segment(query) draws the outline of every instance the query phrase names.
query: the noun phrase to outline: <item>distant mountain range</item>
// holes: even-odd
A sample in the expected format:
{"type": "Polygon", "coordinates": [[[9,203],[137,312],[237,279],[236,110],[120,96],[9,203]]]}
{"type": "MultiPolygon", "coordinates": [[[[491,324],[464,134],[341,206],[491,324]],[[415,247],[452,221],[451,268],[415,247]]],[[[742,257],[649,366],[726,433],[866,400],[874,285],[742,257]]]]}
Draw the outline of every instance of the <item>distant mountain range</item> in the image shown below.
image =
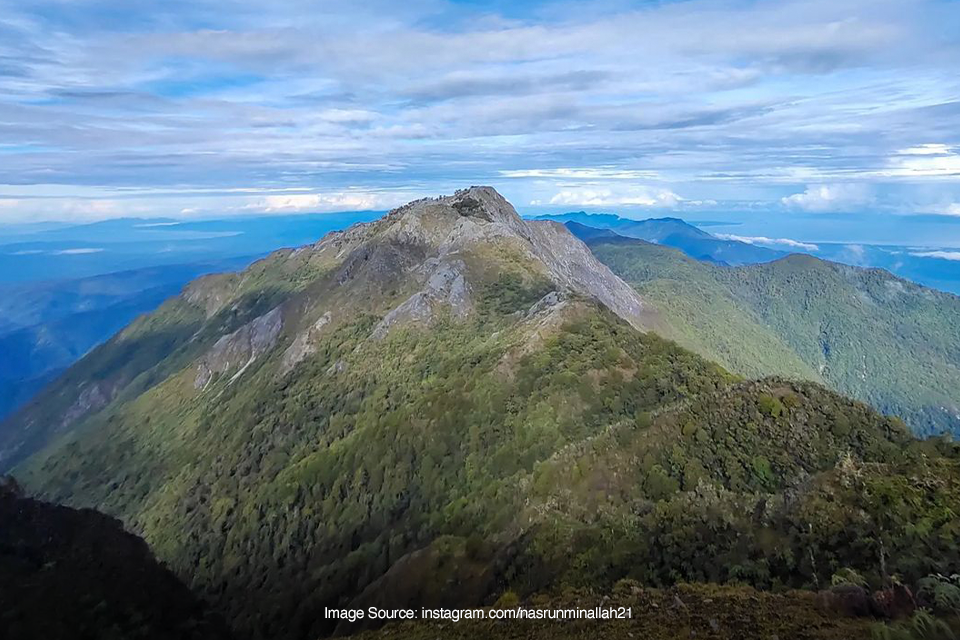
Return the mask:
{"type": "MultiPolygon", "coordinates": [[[[636,221],[609,214],[594,214],[576,212],[556,215],[538,216],[534,219],[571,223],[592,228],[610,230],[621,236],[636,238],[679,249],[692,258],[709,261],[723,265],[740,265],[766,262],[784,257],[787,253],[734,240],[721,239],[677,218],[667,217],[636,221]]],[[[580,235],[591,233],[581,229],[580,235]]]]}
{"type": "Polygon", "coordinates": [[[27,401],[39,390],[92,348],[106,340],[141,314],[154,310],[166,299],[177,294],[187,282],[203,274],[240,268],[250,262],[246,257],[232,260],[148,268],[79,279],[69,279],[27,284],[0,284],[0,419],[27,401]]]}
{"type": "Polygon", "coordinates": [[[140,314],[151,311],[193,279],[207,273],[240,269],[268,252],[284,246],[299,246],[330,231],[379,217],[378,213],[357,213],[247,217],[229,220],[116,219],[82,225],[48,224],[0,226],[0,419],[5,417],[92,348],[105,341],[140,314]]]}
{"type": "Polygon", "coordinates": [[[611,214],[596,214],[576,212],[556,215],[537,216],[537,219],[549,219],[562,222],[571,222],[593,228],[610,230],[621,236],[631,237],[679,249],[690,257],[723,265],[736,266],[769,262],[792,253],[802,253],[853,266],[883,268],[900,277],[940,290],[960,295],[960,252],[953,248],[882,245],[865,244],[855,240],[844,242],[833,241],[801,242],[787,238],[750,237],[731,234],[711,234],[700,227],[719,228],[730,227],[730,223],[714,221],[691,224],[675,218],[665,218],[636,221],[611,214]],[[770,245],[784,248],[774,250],[770,245]]]}
{"type": "Polygon", "coordinates": [[[643,241],[596,232],[572,222],[567,224],[573,233],[585,239],[597,257],[628,282],[663,315],[664,335],[736,372],[750,377],[780,375],[823,382],[843,393],[864,400],[884,412],[904,418],[920,435],[947,431],[960,435],[960,312],[960,298],[911,283],[880,269],[861,269],[797,253],[768,263],[732,268],[692,259],[676,250],[643,241]]]}
{"type": "MultiPolygon", "coordinates": [[[[943,334],[956,312],[928,290],[886,275],[797,257],[736,269],[695,261],[668,247],[597,233],[587,246],[556,221],[525,221],[493,188],[474,187],[447,197],[419,200],[306,246],[278,251],[237,273],[204,276],[88,353],[0,426],[0,470],[11,470],[30,492],[68,505],[94,507],[119,519],[247,638],[308,639],[363,630],[325,616],[325,608],[511,606],[545,592],[565,602],[595,602],[590,593],[612,592],[671,609],[650,614],[675,635],[838,638],[868,631],[866,623],[848,621],[831,606],[852,593],[862,614],[887,619],[939,604],[925,592],[960,561],[955,518],[960,506],[960,446],[946,439],[917,440],[899,420],[811,381],[777,376],[748,381],[708,358],[748,373],[782,366],[792,378],[818,378],[837,387],[859,377],[885,393],[899,373],[915,381],[897,388],[902,407],[924,416],[931,398],[909,392],[953,384],[954,336],[943,334]],[[705,625],[688,621],[692,606],[716,616],[705,625]],[[648,595],[640,588],[696,583],[648,595]],[[906,584],[918,595],[894,607],[906,584]]],[[[394,628],[400,638],[444,635],[433,625],[394,628]]],[[[575,625],[561,625],[562,637],[583,636],[575,625]]]]}

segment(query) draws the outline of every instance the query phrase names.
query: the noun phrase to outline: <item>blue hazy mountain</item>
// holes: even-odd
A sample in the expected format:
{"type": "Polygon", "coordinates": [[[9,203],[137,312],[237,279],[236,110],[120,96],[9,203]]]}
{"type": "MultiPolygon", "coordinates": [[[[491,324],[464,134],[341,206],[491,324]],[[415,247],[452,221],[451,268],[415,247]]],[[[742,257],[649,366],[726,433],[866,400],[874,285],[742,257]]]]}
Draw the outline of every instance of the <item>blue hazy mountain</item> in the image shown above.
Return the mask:
{"type": "Polygon", "coordinates": [[[330,231],[380,217],[378,212],[234,218],[230,220],[180,221],[165,219],[118,219],[82,225],[37,224],[0,227],[0,419],[30,399],[37,391],[85,354],[144,313],[151,311],[168,298],[178,294],[185,284],[204,274],[242,269],[257,258],[279,248],[311,244],[330,231]]]}
{"type": "MultiPolygon", "coordinates": [[[[769,262],[792,253],[802,253],[852,266],[882,268],[898,276],[925,286],[960,295],[960,251],[952,247],[918,246],[853,242],[792,242],[787,253],[739,240],[713,235],[699,227],[730,227],[735,223],[725,222],[698,222],[691,224],[677,218],[663,218],[638,221],[627,219],[611,214],[594,214],[577,212],[537,217],[564,222],[573,233],[585,241],[595,240],[601,232],[639,239],[679,249],[690,257],[722,265],[737,266],[769,262]]],[[[758,237],[749,239],[762,242],[770,239],[758,237]]],[[[751,231],[739,231],[745,235],[751,231]]]]}
{"type": "Polygon", "coordinates": [[[582,212],[574,212],[555,215],[542,215],[535,218],[567,223],[574,223],[588,227],[610,230],[621,236],[639,239],[675,248],[696,259],[734,266],[771,261],[786,256],[787,253],[739,241],[719,238],[678,218],[669,217],[638,220],[624,218],[611,214],[593,214],[582,212]]]}
{"type": "Polygon", "coordinates": [[[178,294],[186,283],[204,274],[241,269],[253,260],[249,256],[218,261],[147,268],[79,279],[0,285],[0,419],[22,404],[71,364],[131,322],[137,316],[153,310],[168,298],[178,294]]]}
{"type": "Polygon", "coordinates": [[[81,225],[28,227],[22,226],[0,227],[0,282],[24,282],[77,278],[162,265],[186,264],[242,256],[261,255],[278,248],[301,246],[315,241],[330,231],[380,217],[380,212],[236,217],[228,220],[182,221],[167,219],[117,219],[81,225]]]}

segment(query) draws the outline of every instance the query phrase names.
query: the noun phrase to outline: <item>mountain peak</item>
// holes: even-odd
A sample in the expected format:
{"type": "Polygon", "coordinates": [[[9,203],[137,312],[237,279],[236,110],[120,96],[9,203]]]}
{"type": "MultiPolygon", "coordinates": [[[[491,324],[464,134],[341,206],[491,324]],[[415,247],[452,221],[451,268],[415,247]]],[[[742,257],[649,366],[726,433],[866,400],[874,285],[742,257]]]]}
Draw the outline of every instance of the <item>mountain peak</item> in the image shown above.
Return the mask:
{"type": "MultiPolygon", "coordinates": [[[[462,275],[464,286],[456,288],[465,294],[467,303],[474,283],[495,279],[505,269],[519,268],[551,282],[556,288],[598,300],[637,328],[650,329],[654,319],[635,291],[596,260],[588,248],[561,224],[551,221],[529,221],[522,219],[511,204],[491,186],[473,186],[450,195],[413,201],[392,211],[380,221],[329,235],[314,247],[321,252],[332,246],[337,255],[353,252],[362,257],[362,263],[379,263],[377,256],[386,256],[383,264],[405,264],[404,269],[416,280],[429,286],[433,274],[443,272],[457,281],[462,275]]],[[[424,299],[433,299],[437,291],[420,289],[411,301],[421,310],[424,299]]],[[[356,262],[347,257],[348,272],[352,273],[356,262]]],[[[394,267],[380,268],[381,277],[394,267]]]]}
{"type": "Polygon", "coordinates": [[[512,205],[495,189],[489,186],[473,186],[455,191],[453,195],[419,199],[405,204],[390,212],[386,219],[401,217],[408,214],[421,212],[426,208],[439,206],[445,208],[447,213],[454,212],[459,216],[487,222],[508,222],[513,224],[522,220],[512,205]]]}

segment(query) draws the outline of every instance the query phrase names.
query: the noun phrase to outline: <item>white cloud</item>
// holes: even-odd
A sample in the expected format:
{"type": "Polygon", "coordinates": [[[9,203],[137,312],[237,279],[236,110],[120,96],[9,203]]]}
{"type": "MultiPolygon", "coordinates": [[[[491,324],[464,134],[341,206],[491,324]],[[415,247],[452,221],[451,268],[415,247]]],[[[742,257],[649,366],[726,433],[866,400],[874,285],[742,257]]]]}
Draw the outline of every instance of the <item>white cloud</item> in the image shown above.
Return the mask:
{"type": "Polygon", "coordinates": [[[842,262],[854,265],[865,265],[866,248],[862,245],[856,244],[850,244],[845,246],[841,254],[840,262],[842,262]]]}
{"type": "MultiPolygon", "coordinates": [[[[619,191],[615,184],[651,184],[690,196],[777,204],[784,186],[860,182],[925,182],[923,196],[895,198],[905,202],[954,202],[945,180],[955,177],[958,121],[954,67],[960,39],[940,36],[960,15],[960,5],[936,0],[785,0],[775,3],[726,1],[551,3],[548,10],[512,3],[405,2],[325,3],[323,11],[303,12],[302,3],[196,0],[159,15],[146,4],[104,1],[104,8],[124,7],[106,30],[89,3],[61,3],[63,11],[49,11],[46,3],[7,3],[0,58],[11,73],[0,73],[0,156],[8,194],[19,185],[60,184],[62,196],[83,200],[90,186],[219,191],[204,200],[189,195],[150,199],[107,193],[119,201],[113,211],[77,209],[38,199],[0,207],[0,220],[82,220],[135,215],[187,216],[254,211],[320,211],[389,206],[348,192],[347,184],[373,192],[418,188],[417,197],[479,182],[510,182],[511,196],[527,201],[578,201],[651,206],[673,202],[692,208],[696,200],[619,191]],[[219,197],[243,184],[259,185],[244,198],[219,197]],[[329,191],[348,195],[330,200],[309,195],[329,191]],[[288,195],[301,187],[306,199],[288,195]]],[[[824,198],[798,193],[787,204],[818,211],[824,198]]]]}
{"type": "Polygon", "coordinates": [[[388,208],[402,204],[402,196],[367,192],[348,192],[340,192],[305,194],[271,195],[259,199],[243,206],[243,210],[253,210],[271,213],[278,212],[318,212],[374,210],[388,208]]]}
{"type": "Polygon", "coordinates": [[[949,145],[948,144],[925,144],[900,150],[894,156],[889,159],[889,168],[879,172],[879,176],[888,177],[902,178],[953,177],[960,176],[960,153],[955,152],[956,147],[949,145]]]}
{"type": "Polygon", "coordinates": [[[86,222],[118,217],[126,215],[135,216],[142,212],[140,208],[132,203],[117,199],[54,197],[36,197],[17,199],[0,199],[3,204],[0,208],[0,222],[16,222],[40,220],[59,220],[75,222],[86,222]]]}
{"type": "Polygon", "coordinates": [[[675,207],[684,199],[668,189],[657,189],[645,187],[638,187],[622,190],[615,190],[604,188],[583,187],[563,190],[549,199],[550,205],[599,206],[633,206],[656,207],[675,207]]]}
{"type": "Polygon", "coordinates": [[[960,261],[960,251],[927,251],[925,252],[914,252],[909,255],[920,257],[937,258],[953,261],[960,261]]]}
{"type": "Polygon", "coordinates": [[[787,238],[772,238],[760,236],[741,236],[729,234],[714,234],[720,238],[734,240],[750,244],[768,246],[777,246],[777,245],[806,250],[807,251],[819,251],[819,246],[815,244],[802,242],[787,238]]]}
{"type": "Polygon", "coordinates": [[[898,151],[899,155],[947,155],[951,153],[952,147],[944,144],[923,144],[898,151]]]}
{"type": "Polygon", "coordinates": [[[366,123],[374,121],[378,117],[377,113],[368,110],[358,109],[328,109],[319,113],[318,116],[321,120],[337,123],[366,123]]]}
{"type": "Polygon", "coordinates": [[[814,212],[842,211],[846,208],[864,204],[870,200],[869,190],[863,185],[855,184],[836,184],[832,185],[824,185],[808,186],[804,192],[795,194],[782,198],[780,202],[789,207],[814,212]]]}
{"type": "Polygon", "coordinates": [[[603,167],[596,168],[567,168],[545,169],[511,170],[503,170],[499,172],[503,177],[512,178],[555,178],[597,180],[609,179],[620,180],[655,179],[659,176],[654,171],[645,171],[618,169],[603,167]]]}
{"type": "Polygon", "coordinates": [[[50,252],[54,255],[81,255],[99,253],[105,250],[102,248],[98,248],[91,247],[87,248],[77,248],[54,251],[50,252]]]}

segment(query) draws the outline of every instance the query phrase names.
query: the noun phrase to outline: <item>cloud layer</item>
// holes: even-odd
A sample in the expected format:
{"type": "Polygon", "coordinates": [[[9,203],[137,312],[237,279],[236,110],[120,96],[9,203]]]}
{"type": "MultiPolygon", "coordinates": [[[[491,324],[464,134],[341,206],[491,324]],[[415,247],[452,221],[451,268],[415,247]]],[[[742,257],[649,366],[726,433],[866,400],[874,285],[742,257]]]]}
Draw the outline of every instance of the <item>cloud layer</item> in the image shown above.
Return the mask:
{"type": "Polygon", "coordinates": [[[960,199],[960,5],[946,0],[789,0],[773,3],[721,0],[650,3],[629,1],[488,3],[433,0],[352,3],[308,2],[89,0],[0,1],[0,220],[87,219],[117,216],[384,208],[409,197],[440,193],[467,184],[492,183],[520,204],[670,207],[750,201],[783,213],[869,206],[882,210],[940,213],[960,199]]]}

